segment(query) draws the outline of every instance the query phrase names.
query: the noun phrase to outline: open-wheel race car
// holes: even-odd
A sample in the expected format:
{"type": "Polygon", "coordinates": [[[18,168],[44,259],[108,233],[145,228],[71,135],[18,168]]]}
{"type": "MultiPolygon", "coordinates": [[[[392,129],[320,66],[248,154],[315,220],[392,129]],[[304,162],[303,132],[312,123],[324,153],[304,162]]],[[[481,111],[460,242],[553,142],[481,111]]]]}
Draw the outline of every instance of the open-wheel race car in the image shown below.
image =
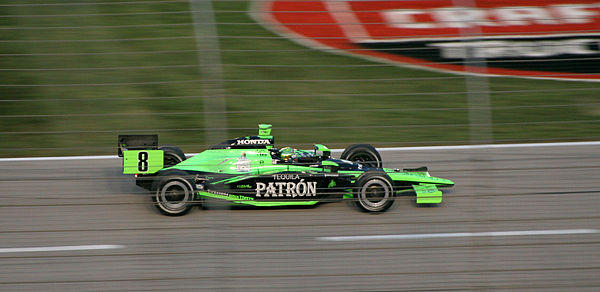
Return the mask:
{"type": "Polygon", "coordinates": [[[426,167],[404,170],[383,168],[381,156],[375,148],[367,144],[354,144],[345,149],[339,159],[331,157],[331,152],[325,145],[315,144],[313,150],[300,150],[289,147],[275,148],[270,125],[260,123],[258,135],[242,137],[225,141],[189,158],[178,148],[173,146],[158,146],[158,135],[118,135],[118,154],[123,157],[123,174],[135,174],[137,185],[150,191],[153,201],[160,212],[166,215],[174,216],[186,214],[194,205],[200,205],[207,200],[221,200],[236,204],[256,206],[279,206],[312,205],[324,202],[350,200],[359,209],[366,212],[381,212],[390,208],[394,202],[395,196],[402,194],[416,194],[416,204],[439,204],[442,200],[442,192],[437,188],[454,186],[454,182],[447,179],[430,176],[426,167]]]}

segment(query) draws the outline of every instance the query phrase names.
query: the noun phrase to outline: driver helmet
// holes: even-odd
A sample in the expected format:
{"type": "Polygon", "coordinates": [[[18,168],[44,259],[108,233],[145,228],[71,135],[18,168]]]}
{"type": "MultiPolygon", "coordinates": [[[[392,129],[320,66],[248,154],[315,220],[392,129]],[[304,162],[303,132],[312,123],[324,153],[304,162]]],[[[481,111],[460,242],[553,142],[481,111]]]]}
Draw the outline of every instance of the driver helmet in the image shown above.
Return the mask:
{"type": "Polygon", "coordinates": [[[294,157],[295,149],[294,149],[290,147],[285,147],[279,150],[280,154],[280,155],[283,161],[287,162],[291,161],[294,157]]]}

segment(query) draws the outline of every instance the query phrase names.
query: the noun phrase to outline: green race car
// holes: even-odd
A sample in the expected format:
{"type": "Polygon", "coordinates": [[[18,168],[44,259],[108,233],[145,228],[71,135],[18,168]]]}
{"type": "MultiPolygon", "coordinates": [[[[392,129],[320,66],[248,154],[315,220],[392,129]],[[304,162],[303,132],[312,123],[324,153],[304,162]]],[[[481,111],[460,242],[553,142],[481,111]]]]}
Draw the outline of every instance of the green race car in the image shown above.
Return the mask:
{"type": "Polygon", "coordinates": [[[279,206],[310,205],[347,199],[364,212],[381,212],[390,208],[394,202],[394,196],[402,194],[416,194],[416,204],[439,204],[442,200],[442,192],[437,188],[454,186],[454,181],[430,176],[426,167],[405,170],[383,168],[380,153],[369,144],[355,144],[345,149],[340,159],[332,158],[330,149],[317,143],[312,150],[300,150],[287,147],[279,149],[274,147],[274,139],[271,133],[271,125],[260,124],[258,135],[242,137],[225,141],[187,159],[179,148],[172,146],[158,146],[158,135],[119,135],[118,154],[123,157],[123,174],[135,174],[136,184],[150,191],[156,206],[162,214],[174,216],[186,214],[194,205],[199,205],[208,200],[221,200],[236,204],[256,206],[279,206]]]}

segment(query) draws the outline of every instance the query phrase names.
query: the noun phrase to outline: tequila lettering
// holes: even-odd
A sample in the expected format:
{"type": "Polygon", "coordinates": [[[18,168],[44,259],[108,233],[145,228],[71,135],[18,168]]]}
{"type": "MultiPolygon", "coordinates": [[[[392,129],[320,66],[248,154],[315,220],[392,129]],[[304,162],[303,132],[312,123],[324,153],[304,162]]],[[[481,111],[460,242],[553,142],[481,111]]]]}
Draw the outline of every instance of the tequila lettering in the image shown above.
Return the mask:
{"type": "Polygon", "coordinates": [[[273,179],[278,180],[297,180],[299,179],[299,175],[297,174],[275,174],[274,176],[273,174],[273,179]]]}

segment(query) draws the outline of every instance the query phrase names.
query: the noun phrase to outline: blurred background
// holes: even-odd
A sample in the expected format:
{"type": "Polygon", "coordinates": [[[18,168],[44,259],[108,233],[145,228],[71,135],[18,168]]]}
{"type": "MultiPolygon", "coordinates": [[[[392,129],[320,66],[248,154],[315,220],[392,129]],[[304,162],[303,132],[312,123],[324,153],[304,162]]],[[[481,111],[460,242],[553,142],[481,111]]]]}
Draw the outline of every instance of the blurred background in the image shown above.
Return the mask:
{"type": "MultiPolygon", "coordinates": [[[[561,40],[585,39],[586,54],[563,52],[543,57],[493,58],[465,54],[464,58],[445,60],[425,45],[407,42],[400,48],[392,40],[450,36],[455,41],[490,36],[487,24],[462,15],[478,25],[461,25],[461,14],[453,14],[453,30],[383,37],[377,42],[354,42],[334,48],[300,33],[300,27],[313,25],[319,33],[340,25],[360,26],[372,33],[379,25],[402,27],[402,23],[365,23],[369,13],[379,14],[384,8],[412,10],[403,17],[421,25],[435,20],[421,12],[450,7],[503,9],[522,4],[503,1],[206,1],[0,0],[0,158],[116,154],[117,134],[159,134],[159,143],[177,145],[187,153],[196,153],[223,139],[255,134],[259,123],[271,123],[277,144],[309,149],[316,142],[338,150],[354,143],[368,143],[381,147],[597,141],[600,137],[600,11],[593,1],[531,1],[528,5],[552,11],[562,6],[573,18],[556,13],[546,20],[539,10],[494,12],[485,21],[522,21],[499,36],[510,41],[516,36],[568,35],[563,39],[522,46],[562,46],[561,40]],[[540,62],[554,64],[551,70],[530,70],[527,78],[490,74],[493,68],[540,62]],[[402,55],[405,50],[413,53],[411,64],[358,53],[363,50],[402,55]],[[343,3],[342,18],[334,21],[322,17],[343,3]],[[430,67],[431,62],[443,66],[459,66],[442,70],[430,67]],[[537,25],[556,24],[556,31],[537,25]]],[[[0,248],[49,245],[118,244],[127,247],[113,251],[85,251],[70,253],[0,253],[0,290],[242,290],[338,290],[383,291],[513,290],[550,291],[581,290],[598,291],[600,266],[598,235],[517,239],[464,238],[447,240],[332,244],[315,240],[320,236],[412,233],[589,228],[598,227],[600,160],[597,146],[530,148],[382,152],[388,167],[430,166],[433,175],[454,179],[458,184],[440,208],[415,208],[408,199],[400,201],[396,209],[376,217],[359,213],[342,204],[291,210],[200,210],[179,219],[160,216],[131,178],[120,175],[120,159],[80,161],[1,161],[0,248]]],[[[343,41],[352,38],[328,36],[343,41]]]]}
{"type": "MultiPolygon", "coordinates": [[[[133,1],[121,2],[2,1],[0,61],[0,113],[1,157],[100,154],[113,154],[117,133],[158,133],[161,142],[179,145],[188,152],[200,151],[213,141],[205,141],[211,136],[222,138],[245,135],[261,122],[272,123],[279,144],[305,146],[316,141],[339,148],[351,143],[366,142],[379,146],[400,146],[466,144],[482,139],[493,143],[593,140],[599,137],[600,89],[597,82],[578,82],[509,78],[469,78],[464,75],[437,73],[430,70],[405,68],[399,63],[374,62],[338,54],[331,47],[320,51],[294,43],[308,38],[297,35],[280,36],[267,29],[273,23],[256,23],[264,18],[250,16],[265,12],[264,5],[252,5],[247,1],[133,1]],[[470,123],[488,124],[483,137],[470,137],[470,123]]],[[[579,57],[588,59],[581,64],[598,78],[598,54],[579,57]]],[[[588,33],[598,33],[597,21],[588,24],[588,33]]],[[[518,63],[524,60],[501,60],[495,62],[518,63]]],[[[552,76],[539,71],[539,77],[552,76]]]]}

